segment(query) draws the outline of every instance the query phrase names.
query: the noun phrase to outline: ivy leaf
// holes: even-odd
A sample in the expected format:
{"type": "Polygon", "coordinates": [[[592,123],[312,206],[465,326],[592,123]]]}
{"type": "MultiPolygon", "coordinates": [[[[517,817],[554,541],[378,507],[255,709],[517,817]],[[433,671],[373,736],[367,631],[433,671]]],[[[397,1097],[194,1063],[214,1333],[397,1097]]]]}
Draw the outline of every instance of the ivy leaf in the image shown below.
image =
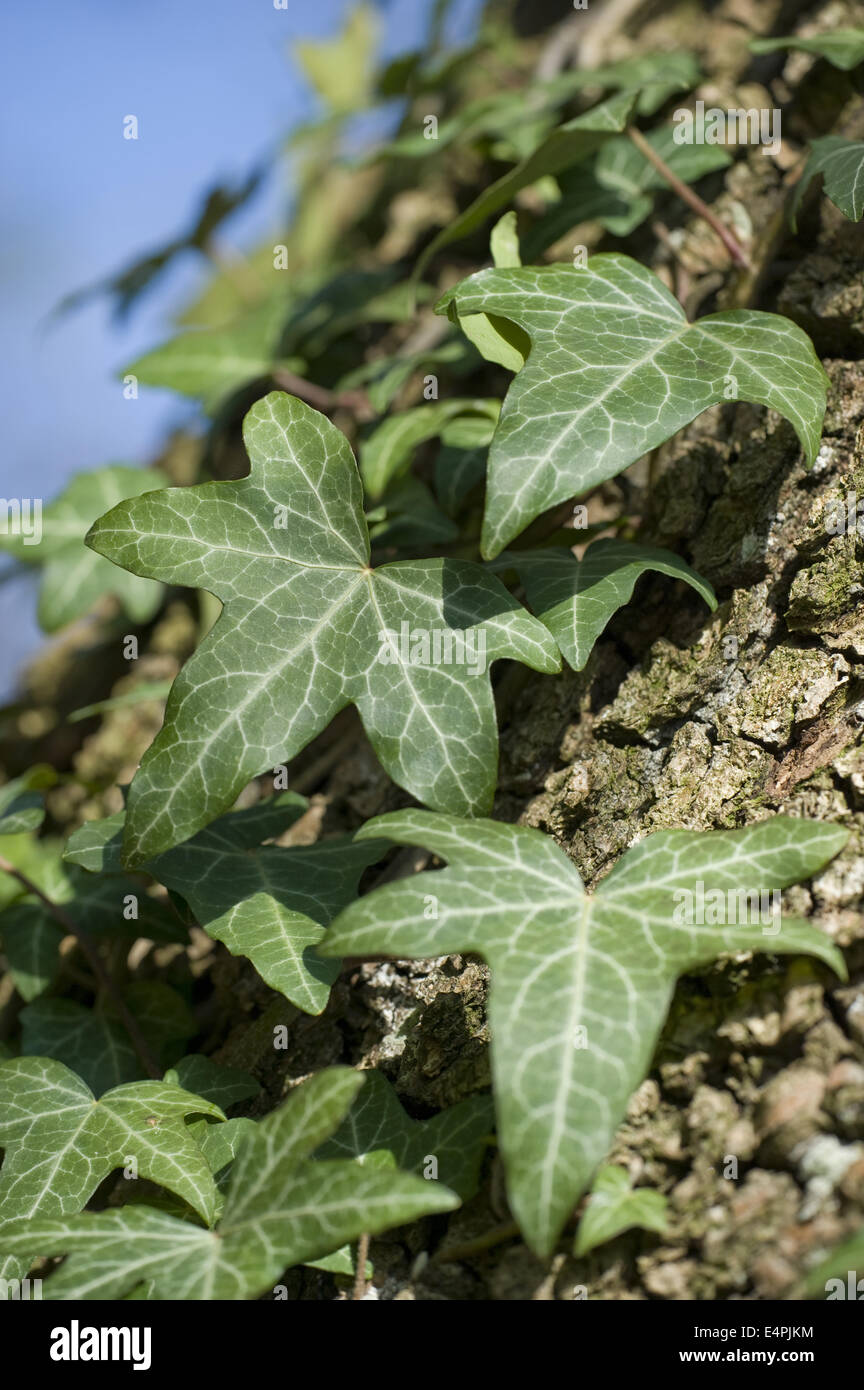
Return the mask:
{"type": "Polygon", "coordinates": [[[440,434],[447,423],[459,416],[471,415],[495,423],[500,407],[498,400],[452,398],[427,404],[390,416],[370,434],[360,448],[360,470],[365,488],[370,497],[379,498],[390,483],[403,475],[409,467],[414,450],[423,442],[440,434]]]}
{"type": "Polygon", "coordinates": [[[433,239],[420,256],[414,274],[414,279],[419,279],[430,259],[445,246],[468,235],[479,227],[498,209],[507,206],[520,190],[549,175],[555,175],[589,157],[611,136],[619,134],[625,129],[635,104],[636,94],[630,91],[615,96],[552,131],[530,155],[486,189],[433,239]]]}
{"type": "Polygon", "coordinates": [[[145,385],[170,389],[182,394],[202,399],[211,410],[222,397],[255,379],[267,376],[277,369],[298,371],[302,365],[301,358],[281,356],[279,348],[282,327],[289,311],[283,294],[243,315],[230,326],[213,329],[199,329],[183,333],[142,356],[124,369],[123,375],[132,374],[145,385]]]}
{"type": "MultiPolygon", "coordinates": [[[[102,1009],[89,1009],[70,999],[43,998],[36,1000],[21,1011],[21,1053],[26,1056],[54,1059],[66,1063],[98,1097],[114,1087],[144,1079],[145,1073],[126,1031],[108,1004],[102,1009]]],[[[125,1000],[153,1053],[159,1058],[167,1047],[176,1054],[175,1048],[197,1031],[196,1022],[179,994],[163,981],[133,981],[125,992],[125,1000]]]]}
{"type": "Polygon", "coordinates": [[[574,1248],[574,1256],[583,1256],[596,1247],[609,1241],[626,1230],[636,1227],[662,1234],[666,1229],[666,1217],[667,1199],[661,1194],[645,1188],[631,1188],[629,1175],[625,1169],[608,1164],[598,1171],[585,1211],[580,1221],[574,1248]]]}
{"type": "Polygon", "coordinates": [[[437,496],[446,513],[452,517],[457,516],[466,498],[485,477],[488,447],[468,447],[445,445],[438,452],[435,462],[435,488],[437,496]]]}
{"type": "Polygon", "coordinates": [[[471,562],[445,559],[402,561],[371,570],[359,477],[346,437],[320,413],[280,392],[259,400],[245,418],[245,439],[253,467],[246,479],[168,490],[120,505],[93,526],[87,544],[120,564],[170,583],[206,588],[224,603],[222,614],[172,686],[163,729],[146,754],[130,788],[125,844],[129,862],[141,862],[183,841],[229,807],[252,777],[295,756],[346,705],[354,702],[384,769],[412,794],[431,805],[470,813],[490,807],[496,778],[497,732],[487,664],[506,655],[543,671],[557,670],[559,659],[547,630],[521,608],[498,581],[471,562]],[[431,634],[454,630],[481,629],[486,649],[484,674],[475,665],[431,665],[431,634]],[[387,636],[406,630],[426,632],[427,663],[404,658],[387,636]]]}
{"type": "Polygon", "coordinates": [[[227,1183],[230,1167],[243,1143],[255,1130],[256,1122],[246,1117],[235,1117],[224,1122],[213,1124],[203,1119],[192,1122],[188,1127],[202,1151],[220,1190],[219,1215],[222,1207],[221,1193],[227,1183]]]}
{"type": "MultiPolygon", "coordinates": [[[[356,1273],[356,1262],[350,1245],[346,1245],[329,1255],[318,1259],[305,1261],[306,1266],[334,1274],[352,1278],[356,1273]]],[[[365,1268],[365,1276],[367,1280],[372,1278],[374,1271],[371,1261],[367,1260],[365,1268]]]]}
{"type": "MultiPolygon", "coordinates": [[[[345,835],[308,846],[261,845],[259,841],[281,833],[305,809],[306,800],[290,793],[252,808],[225,815],[187,841],[141,864],[143,869],[185,900],[199,924],[233,953],[249,958],[263,979],[306,1013],[317,1014],[325,1008],[338,967],[320,958],[315,949],[328,922],[355,897],[360,874],[385,851],[382,844],[355,843],[345,835]]],[[[99,822],[89,822],[69,837],[65,858],[98,873],[116,866],[121,856],[124,822],[123,812],[99,822]]]]}
{"type": "Polygon", "coordinates": [[[425,131],[408,132],[373,152],[369,160],[423,158],[439,154],[458,140],[463,147],[485,136],[499,135],[521,149],[526,139],[542,140],[554,120],[554,111],[584,88],[639,89],[637,109],[641,114],[652,114],[672,93],[696,86],[701,76],[698,63],[692,54],[682,51],[645,54],[593,69],[573,69],[545,82],[534,82],[523,91],[510,89],[473,100],[438,125],[435,139],[428,138],[425,131]]]}
{"type": "MultiPolygon", "coordinates": [[[[322,283],[317,283],[292,306],[280,346],[283,352],[300,353],[307,361],[323,357],[337,339],[367,323],[402,323],[414,316],[415,300],[411,286],[403,281],[394,282],[395,270],[389,266],[366,270],[360,269],[343,270],[322,283]]],[[[420,298],[426,298],[428,287],[422,287],[420,298]]]]}
{"type": "Polygon", "coordinates": [[[580,561],[569,549],[554,547],[504,552],[492,565],[496,570],[515,569],[523,582],[529,604],[554,637],[564,658],[574,670],[582,670],[596,641],[615,612],[631,599],[637,580],[647,571],[656,571],[685,581],[698,592],[713,611],[718,605],[711,585],[680,558],[668,550],[611,539],[599,539],[589,546],[580,561]]]}
{"type": "MultiPolygon", "coordinates": [[[[40,885],[72,921],[94,935],[125,937],[133,940],[143,937],[159,942],[186,942],[187,932],[167,906],[142,892],[139,883],[125,875],[96,878],[75,868],[65,872],[58,864],[52,871],[52,883],[40,885]]],[[[11,974],[24,999],[31,1000],[43,992],[54,980],[60,961],[60,946],[66,934],[51,911],[34,896],[24,894],[3,911],[0,903],[0,936],[11,974]]]]}
{"type": "Polygon", "coordinates": [[[37,830],[45,818],[44,802],[41,792],[34,788],[41,782],[40,769],[34,769],[32,772],[12,780],[0,787],[0,836],[23,834],[37,830]]]}
{"type": "Polygon", "coordinates": [[[475,1193],[487,1137],[494,1128],[494,1112],[491,1097],[483,1096],[469,1098],[424,1121],[413,1120],[404,1111],[392,1086],[380,1072],[365,1072],[366,1082],[339,1128],[316,1152],[318,1158],[355,1158],[365,1165],[401,1170],[423,1176],[431,1158],[435,1163],[434,1175],[464,1200],[475,1193]]]}
{"type": "Polygon", "coordinates": [[[375,7],[360,3],[351,9],[340,33],[326,40],[298,42],[293,45],[293,53],[307,78],[331,112],[342,115],[359,110],[369,103],[372,92],[374,57],[377,44],[378,19],[375,7]]]}
{"type": "Polygon", "coordinates": [[[294,1091],[284,1105],[267,1115],[241,1145],[233,1166],[221,1221],[214,1232],[151,1208],[137,1205],[64,1219],[44,1217],[0,1228],[0,1246],[12,1252],[71,1253],[61,1269],[45,1281],[44,1296],[53,1299],[120,1299],[138,1285],[152,1279],[154,1297],[161,1300],[253,1299],[272,1287],[286,1267],[328,1255],[365,1232],[373,1234],[430,1213],[451,1210],[459,1199],[442,1185],[397,1172],[341,1161],[321,1162],[309,1157],[337,1126],[364,1079],[362,1073],[334,1067],[319,1073],[294,1091]]]}
{"type": "Polygon", "coordinates": [[[37,1058],[47,1057],[67,1064],[97,1096],[118,1085],[143,1079],[141,1064],[124,1028],[105,1014],[68,999],[38,999],[20,1012],[22,1056],[37,1058]]]}
{"type": "MultiPolygon", "coordinates": [[[[117,1087],[97,1100],[84,1081],[60,1062],[49,1058],[21,1057],[0,1065],[0,1144],[6,1152],[0,1175],[0,1221],[59,1217],[78,1213],[112,1170],[136,1163],[139,1176],[164,1186],[188,1203],[206,1221],[212,1220],[217,1195],[212,1175],[184,1120],[187,1115],[224,1116],[217,1106],[165,1082],[143,1081],[117,1087]]],[[[11,1253],[28,1255],[29,1241],[11,1253]]]]}
{"type": "Polygon", "coordinates": [[[0,550],[10,551],[20,562],[43,565],[38,607],[38,621],[45,632],[53,632],[85,614],[106,593],[114,595],[133,622],[144,623],[155,613],[161,601],[161,587],[131,574],[122,573],[83,545],[88,527],[101,513],[118,502],[164,486],[167,480],[159,470],[124,467],[118,465],[76,475],[62,494],[43,510],[39,545],[27,544],[23,535],[0,535],[0,550]]]}
{"type": "Polygon", "coordinates": [[[442,342],[439,346],[406,354],[394,353],[365,362],[341,378],[336,389],[343,391],[365,385],[371,406],[377,413],[384,414],[403,385],[416,372],[422,370],[425,374],[438,365],[448,366],[455,374],[461,374],[476,365],[476,356],[468,344],[457,336],[442,342]]]}
{"type": "Polygon", "coordinates": [[[373,548],[399,547],[408,548],[422,548],[448,544],[458,537],[458,527],[439,507],[430,490],[420,479],[409,475],[400,479],[388,489],[380,506],[366,516],[373,548]]]}
{"type": "MultiPolygon", "coordinates": [[[[33,831],[0,836],[0,855],[51,897],[64,882],[61,860],[62,842],[52,837],[37,837],[33,831]]],[[[9,905],[20,901],[27,896],[27,889],[12,875],[0,871],[0,911],[4,911],[9,905]]]]}
{"type": "MultiPolygon", "coordinates": [[[[249,1073],[214,1062],[211,1058],[200,1054],[188,1054],[178,1061],[175,1067],[165,1073],[164,1080],[196,1095],[202,1096],[223,1110],[240,1101],[254,1097],[260,1092],[260,1085],[249,1073]]],[[[201,1121],[215,1133],[223,1133],[227,1124],[209,1125],[206,1121],[201,1121]]]]}
{"type": "Polygon", "coordinates": [[[510,89],[473,100],[438,125],[435,139],[428,138],[425,131],[408,132],[373,152],[369,160],[421,158],[437,155],[458,140],[463,147],[484,137],[498,135],[527,155],[532,151],[523,148],[526,140],[541,141],[548,131],[557,109],[583,89],[640,89],[636,109],[642,114],[651,114],[673,93],[691,88],[699,82],[702,73],[693,54],[683,51],[662,53],[648,53],[592,69],[573,69],[545,82],[534,82],[523,91],[510,89]]]}
{"type": "Polygon", "coordinates": [[[37,997],[51,984],[57,972],[64,933],[51,914],[34,900],[20,901],[5,909],[0,917],[0,939],[10,976],[23,999],[29,1001],[37,997]]]}
{"type": "Polygon", "coordinates": [[[816,456],[825,406],[827,377],[806,334],[788,319],[759,311],[741,310],[713,314],[689,325],[679,303],[654,274],[631,258],[609,253],[592,257],[586,268],[560,265],[481,271],[449,290],[436,307],[440,313],[451,307],[461,316],[481,311],[499,313],[524,327],[532,342],[531,357],[510,386],[490,452],[486,508],[481,549],[490,559],[544,510],[613,476],[721,400],[746,400],[776,409],[792,422],[810,464],[816,456]]]}
{"type": "Polygon", "coordinates": [[[646,1074],[679,974],[710,963],[718,954],[750,949],[816,955],[842,974],[843,958],[827,937],[803,923],[785,919],[779,931],[765,936],[760,925],[682,925],[680,890],[775,890],[813,874],[844,845],[848,832],[834,826],[779,817],[740,831],[708,833],[673,831],[649,835],[628,852],[589,897],[574,864],[551,840],[534,829],[409,810],[374,818],[357,833],[420,846],[448,861],[449,868],[387,884],[349,907],[333,924],[321,949],[326,955],[386,955],[401,959],[475,950],[490,963],[492,977],[489,1005],[494,1093],[511,1206],[529,1244],[539,1255],[547,1255],[611,1142],[630,1095],[646,1074]],[[430,895],[437,915],[429,914],[430,895]]]}
{"type": "Polygon", "coordinates": [[[864,213],[864,142],[849,141],[839,136],[829,136],[813,141],[807,163],[796,187],[791,209],[792,224],[794,228],[798,209],[806,188],[814,177],[823,174],[823,190],[826,197],[850,220],[859,221],[864,213]]]}
{"type": "MultiPolygon", "coordinates": [[[[530,344],[522,330],[506,320],[483,314],[466,316],[459,322],[462,330],[478,349],[486,360],[494,362],[513,372],[519,371],[523,366],[530,344]]],[[[495,268],[513,267],[522,265],[515,211],[510,211],[502,217],[493,229],[490,240],[490,250],[495,268]]]]}
{"type": "MultiPolygon", "coordinates": [[[[590,164],[578,166],[560,178],[561,199],[537,223],[526,240],[526,259],[533,259],[579,223],[596,220],[615,236],[628,236],[652,213],[655,192],[669,188],[658,171],[647,161],[627,136],[608,140],[590,164]]],[[[708,173],[732,164],[732,156],[720,146],[704,144],[677,144],[674,139],[674,127],[664,126],[646,134],[646,139],[675,175],[689,185],[708,173]]]]}
{"type": "Polygon", "coordinates": [[[864,29],[849,28],[837,30],[808,38],[792,36],[753,39],[749,46],[752,52],[760,54],[785,49],[801,51],[825,58],[837,68],[843,70],[851,70],[864,60],[864,29]]]}

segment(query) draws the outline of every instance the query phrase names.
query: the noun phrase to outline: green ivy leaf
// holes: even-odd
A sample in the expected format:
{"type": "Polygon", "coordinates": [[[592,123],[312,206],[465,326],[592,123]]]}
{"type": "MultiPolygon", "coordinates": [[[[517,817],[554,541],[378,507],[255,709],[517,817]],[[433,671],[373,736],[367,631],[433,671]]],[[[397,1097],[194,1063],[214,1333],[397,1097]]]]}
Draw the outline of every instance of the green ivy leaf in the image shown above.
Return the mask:
{"type": "Polygon", "coordinates": [[[371,543],[374,549],[390,547],[425,548],[448,544],[458,537],[458,527],[439,507],[430,490],[420,479],[409,475],[400,479],[388,489],[380,506],[367,515],[371,543]]]}
{"type": "Polygon", "coordinates": [[[419,278],[431,258],[447,245],[470,234],[483,224],[498,209],[507,206],[520,190],[549,175],[555,175],[589,157],[611,136],[621,133],[626,127],[636,100],[636,94],[631,91],[616,96],[553,130],[532,153],[485,190],[435,237],[419,257],[414,274],[415,279],[419,278]]]}
{"type": "Polygon", "coordinates": [[[848,833],[836,826],[779,817],[740,831],[709,833],[670,831],[649,835],[629,851],[589,897],[574,864],[551,840],[534,829],[408,810],[374,818],[359,833],[423,847],[449,862],[449,868],[387,884],[348,908],[333,924],[320,950],[327,955],[386,955],[401,959],[475,950],[488,961],[493,976],[489,1002],[494,1090],[500,1147],[507,1167],[511,1207],[534,1251],[546,1255],[610,1145],[631,1094],[646,1073],[679,974],[711,962],[718,954],[749,949],[816,955],[842,974],[843,958],[827,937],[804,923],[785,919],[776,934],[764,935],[759,925],[680,925],[679,890],[768,891],[800,881],[824,865],[845,843],[848,833]]]}
{"type": "Polygon", "coordinates": [[[48,1057],[66,1063],[98,1097],[115,1086],[143,1079],[142,1067],[124,1028],[106,1015],[68,999],[38,999],[21,1011],[21,1055],[34,1058],[48,1057]]]}
{"type": "Polygon", "coordinates": [[[749,46],[751,51],[759,54],[788,49],[806,52],[826,59],[841,70],[851,70],[864,60],[864,29],[849,28],[837,30],[808,38],[792,36],[753,39],[749,46]]]}
{"type": "Polygon", "coordinates": [[[609,1164],[598,1171],[585,1211],[580,1221],[574,1246],[574,1256],[582,1256],[627,1230],[636,1227],[662,1234],[666,1229],[666,1216],[667,1200],[662,1194],[643,1188],[632,1189],[627,1170],[609,1164]]]}
{"type": "Polygon", "coordinates": [[[859,221],[864,213],[864,142],[849,141],[839,136],[828,136],[813,141],[807,163],[796,187],[791,209],[792,224],[794,228],[798,209],[806,188],[814,177],[822,174],[824,195],[851,221],[859,221]]]}
{"type": "Polygon", "coordinates": [[[399,478],[409,469],[414,450],[423,442],[441,434],[444,427],[455,418],[461,416],[478,416],[484,421],[496,422],[501,404],[496,400],[452,398],[423,405],[388,417],[367,438],[360,448],[360,470],[366,492],[373,498],[380,497],[390,483],[399,478]]]}
{"type": "Polygon", "coordinates": [[[306,76],[329,110],[341,116],[359,110],[369,103],[372,93],[374,56],[377,45],[378,17],[375,7],[361,3],[354,6],[347,15],[344,26],[335,37],[319,41],[296,42],[293,46],[293,53],[306,76]]]}
{"type": "Polygon", "coordinates": [[[483,137],[498,135],[521,146],[526,138],[542,141],[554,119],[555,110],[585,88],[640,89],[637,108],[641,114],[652,114],[672,93],[692,88],[700,81],[701,73],[696,57],[684,51],[640,55],[593,69],[573,69],[545,82],[535,82],[522,91],[512,89],[477,98],[439,124],[435,139],[429,138],[423,130],[406,132],[373,152],[369,160],[423,158],[439,154],[458,140],[463,147],[483,137]]]}
{"type": "Polygon", "coordinates": [[[488,446],[478,447],[465,447],[445,444],[438,452],[435,462],[435,488],[437,496],[446,513],[452,517],[457,516],[466,498],[485,477],[488,446]]]}
{"type": "MultiPolygon", "coordinates": [[[[252,1098],[260,1092],[260,1085],[249,1073],[214,1062],[211,1058],[200,1054],[188,1054],[178,1061],[175,1067],[165,1073],[164,1080],[196,1095],[201,1096],[224,1110],[242,1100],[252,1098]]],[[[214,1134],[221,1133],[227,1128],[226,1124],[209,1125],[206,1121],[202,1121],[214,1134]]]]}
{"type": "MultiPolygon", "coordinates": [[[[486,360],[494,362],[513,372],[521,370],[531,344],[522,330],[505,319],[480,314],[466,316],[460,320],[460,327],[486,360]]],[[[495,268],[515,267],[522,265],[515,211],[510,211],[502,217],[493,229],[490,240],[490,250],[495,268]]]]}
{"type": "Polygon", "coordinates": [[[806,334],[788,319],[759,311],[738,310],[710,315],[689,325],[680,305],[655,275],[632,259],[612,253],[592,257],[586,268],[560,265],[481,271],[449,290],[436,307],[440,313],[452,307],[460,316],[484,310],[510,318],[526,330],[533,344],[529,359],[508,390],[491,451],[481,553],[491,559],[542,511],[613,476],[710,407],[723,400],[746,400],[776,409],[792,422],[810,464],[816,456],[825,406],[827,377],[806,334]]]}
{"type": "Polygon", "coordinates": [[[668,550],[611,539],[600,539],[589,545],[581,561],[568,549],[557,547],[504,552],[492,565],[497,570],[515,569],[523,583],[530,606],[554,637],[564,658],[574,670],[582,670],[596,641],[615,612],[630,600],[638,579],[647,571],[656,571],[685,581],[698,592],[713,611],[717,605],[712,586],[680,558],[668,550]]]}
{"type": "Polygon", "coordinates": [[[265,1117],[243,1143],[234,1162],[221,1220],[216,1230],[208,1230],[149,1207],[137,1205],[62,1219],[45,1216],[0,1228],[0,1246],[12,1252],[70,1253],[61,1269],[44,1282],[45,1298],[118,1299],[152,1278],[154,1297],[163,1300],[253,1299],[272,1287],[286,1267],[330,1254],[365,1231],[373,1234],[430,1213],[452,1210],[459,1199],[440,1184],[354,1162],[320,1162],[310,1157],[339,1123],[364,1079],[363,1074],[337,1067],[321,1072],[297,1088],[283,1105],[265,1117]]]}
{"type": "Polygon", "coordinates": [[[3,911],[0,917],[0,936],[8,970],[17,990],[25,1001],[33,1000],[51,984],[57,972],[64,933],[55,920],[40,904],[32,900],[19,901],[3,911]]]}
{"type": "MultiPolygon", "coordinates": [[[[597,221],[615,236],[629,236],[653,211],[656,192],[669,188],[661,175],[643,156],[630,139],[625,136],[607,141],[590,164],[578,166],[560,178],[561,199],[536,224],[526,239],[526,258],[531,260],[581,222],[597,221]]],[[[674,143],[674,127],[665,126],[646,134],[647,141],[677,177],[689,185],[708,173],[732,164],[732,155],[717,145],[674,143]]]]}
{"type": "MultiPolygon", "coordinates": [[[[290,793],[245,810],[225,815],[187,841],[141,864],[143,869],[185,900],[200,925],[234,954],[248,957],[264,980],[306,1013],[317,1014],[325,1008],[338,968],[318,956],[315,947],[324,934],[324,927],[355,896],[361,872],[384,853],[385,845],[354,842],[344,835],[308,846],[261,845],[260,841],[283,832],[305,808],[306,800],[290,793]]],[[[90,822],[71,835],[64,858],[97,873],[116,867],[121,857],[124,823],[123,812],[99,822],[90,822]]]]}
{"type": "MultiPolygon", "coordinates": [[[[307,1267],[322,1270],[326,1272],[351,1278],[355,1275],[356,1262],[350,1245],[345,1245],[330,1255],[314,1260],[308,1260],[304,1262],[307,1267]]],[[[374,1270],[371,1262],[367,1260],[365,1270],[367,1280],[372,1278],[374,1270]]]]}
{"type": "Polygon", "coordinates": [[[142,384],[168,389],[203,400],[208,409],[213,409],[223,397],[255,379],[267,376],[277,369],[299,371],[302,367],[302,359],[280,355],[279,342],[289,307],[283,294],[243,315],[231,326],[214,329],[199,329],[183,333],[147,353],[126,367],[121,375],[134,374],[142,384]]]}
{"type": "Polygon", "coordinates": [[[212,1124],[207,1120],[194,1121],[187,1127],[199,1146],[215,1178],[220,1194],[217,1213],[221,1214],[223,1192],[230,1174],[230,1168],[242,1144],[255,1130],[256,1122],[246,1117],[235,1117],[224,1122],[212,1124]]]}
{"type": "Polygon", "coordinates": [[[457,336],[448,339],[438,346],[406,354],[394,353],[371,359],[340,378],[336,388],[340,392],[362,386],[366,387],[370,403],[377,413],[384,414],[403,385],[416,372],[427,374],[437,365],[448,366],[454,374],[462,374],[477,365],[476,354],[464,340],[457,336]]]}
{"type": "Polygon", "coordinates": [[[316,1157],[323,1159],[353,1158],[365,1165],[400,1170],[422,1176],[432,1158],[436,1163],[435,1176],[465,1200],[474,1194],[488,1135],[494,1128],[494,1110],[490,1096],[472,1097],[444,1110],[430,1119],[421,1121],[411,1119],[403,1109],[392,1086],[380,1072],[365,1072],[366,1082],[338,1129],[317,1151],[316,1157]]]}
{"type": "MultiPolygon", "coordinates": [[[[61,890],[65,882],[61,861],[62,842],[52,837],[37,837],[33,831],[0,836],[0,855],[50,896],[61,890]]],[[[27,890],[18,879],[7,873],[0,871],[0,913],[10,905],[26,898],[27,890]]]]}
{"type": "Polygon", "coordinates": [[[98,521],[87,537],[91,547],[137,573],[211,591],[224,605],[221,615],[172,686],[163,729],[146,754],[130,788],[125,843],[129,862],[140,862],[183,841],[228,808],[251,778],[297,754],[346,704],[355,703],[382,766],[399,784],[430,805],[467,813],[489,809],[494,790],[497,759],[495,714],[488,674],[455,665],[418,664],[394,649],[386,633],[483,629],[487,664],[505,655],[550,672],[560,663],[549,634],[495,580],[472,562],[445,559],[397,562],[371,571],[359,476],[346,438],[324,417],[293,397],[272,392],[245,416],[245,438],[253,469],[246,479],[166,490],[119,506],[98,521]]]}
{"type": "Polygon", "coordinates": [[[76,475],[62,494],[42,511],[42,538],[38,545],[26,543],[22,535],[0,535],[0,549],[12,553],[18,561],[43,566],[38,607],[38,621],[45,632],[53,632],[85,614],[107,593],[115,596],[133,622],[145,623],[156,612],[161,601],[161,587],[131,574],[122,573],[83,545],[88,528],[101,513],[118,502],[164,486],[167,480],[161,472],[117,465],[76,475]]]}
{"type": "MultiPolygon", "coordinates": [[[[160,942],[185,942],[188,933],[168,906],[145,894],[136,880],[119,873],[98,879],[75,868],[64,871],[58,863],[51,869],[51,882],[39,884],[72,921],[96,936],[136,938],[144,937],[160,942]]],[[[66,933],[50,910],[34,896],[25,893],[6,907],[0,902],[0,937],[11,973],[19,992],[29,1001],[43,992],[54,980],[60,961],[60,945],[66,933]]]]}
{"type": "Polygon", "coordinates": [[[46,817],[42,793],[35,789],[41,782],[41,769],[35,769],[30,773],[14,779],[0,787],[0,836],[23,834],[37,830],[46,817]]]}
{"type": "MultiPolygon", "coordinates": [[[[144,1079],[145,1073],[126,1031],[108,1003],[103,1010],[89,1009],[70,999],[41,998],[21,1010],[21,1053],[26,1056],[54,1059],[68,1065],[98,1097],[114,1087],[144,1079]]],[[[196,1022],[179,994],[163,981],[133,981],[123,995],[154,1055],[160,1057],[167,1048],[176,1054],[177,1047],[197,1031],[196,1022]]]]}
{"type": "MultiPolygon", "coordinates": [[[[60,1062],[49,1058],[23,1057],[0,1064],[0,1146],[6,1150],[0,1174],[0,1222],[26,1218],[27,1231],[41,1219],[69,1216],[80,1211],[111,1171],[135,1161],[139,1175],[165,1187],[188,1203],[206,1221],[212,1220],[217,1196],[213,1177],[200,1150],[184,1124],[186,1115],[208,1115],[225,1119],[217,1105],[163,1082],[149,1081],[120,1086],[97,1100],[85,1082],[60,1062]]],[[[0,1250],[26,1258],[37,1245],[25,1240],[13,1250],[0,1241],[0,1250]]]]}

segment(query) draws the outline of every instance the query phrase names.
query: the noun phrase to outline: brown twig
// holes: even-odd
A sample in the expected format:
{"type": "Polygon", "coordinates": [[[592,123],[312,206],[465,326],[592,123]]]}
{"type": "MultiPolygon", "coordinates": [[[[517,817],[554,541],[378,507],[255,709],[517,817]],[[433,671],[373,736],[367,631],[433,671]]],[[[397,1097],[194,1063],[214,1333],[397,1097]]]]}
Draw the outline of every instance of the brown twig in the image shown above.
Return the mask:
{"type": "Polygon", "coordinates": [[[346,409],[352,412],[359,421],[368,421],[375,417],[375,412],[366,392],[360,389],[335,392],[309,381],[293,372],[283,369],[277,369],[272,372],[273,379],[279,387],[289,393],[298,397],[324,413],[329,413],[338,408],[346,409]]]}
{"type": "Polygon", "coordinates": [[[144,1069],[154,1079],[161,1079],[162,1072],[149,1048],[138,1024],[115,987],[99,955],[95,944],[86,929],[80,926],[57,904],[51,899],[31,880],[7,860],[0,855],[0,870],[15,878],[29,893],[37,897],[67,934],[75,938],[83,951],[99,984],[111,999],[128,1033],[144,1069]]]}
{"type": "Polygon", "coordinates": [[[362,1233],[358,1240],[354,1283],[352,1301],[360,1301],[364,1299],[367,1287],[366,1270],[369,1249],[370,1237],[369,1233],[362,1233]]]}
{"type": "Polygon", "coordinates": [[[728,251],[734,263],[746,269],[750,269],[750,262],[745,252],[730,230],[721,222],[706,203],[690,188],[678,178],[656,152],[638,129],[632,126],[627,128],[627,135],[646,160],[653,166],[673,191],[710,225],[728,251]]]}

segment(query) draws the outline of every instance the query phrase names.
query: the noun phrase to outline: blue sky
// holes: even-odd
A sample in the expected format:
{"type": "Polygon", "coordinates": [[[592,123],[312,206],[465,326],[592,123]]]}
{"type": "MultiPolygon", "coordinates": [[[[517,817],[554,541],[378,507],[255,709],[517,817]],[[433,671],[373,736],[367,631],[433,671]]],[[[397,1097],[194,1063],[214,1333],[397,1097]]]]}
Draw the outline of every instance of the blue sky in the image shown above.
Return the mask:
{"type": "MultiPolygon", "coordinates": [[[[0,21],[0,87],[4,118],[0,126],[0,158],[4,191],[0,215],[4,312],[0,325],[3,439],[0,495],[52,498],[74,472],[110,462],[145,462],[184,409],[159,392],[126,402],[115,372],[171,332],[171,315],[207,274],[194,254],[180,259],[121,327],[112,322],[107,301],[95,300],[66,318],[47,320],[62,296],[100,279],[177,234],[193,216],[203,191],[216,181],[234,182],[291,127],[315,114],[315,99],[289,55],[291,40],[328,37],[339,30],[346,7],[344,0],[291,1],[288,10],[275,10],[271,0],[152,0],[132,6],[111,0],[33,0],[7,7],[0,21]],[[123,140],[123,118],[132,113],[140,119],[139,140],[123,140]]],[[[41,641],[33,619],[35,583],[30,575],[0,585],[0,695],[7,695],[20,660],[41,641]]],[[[290,193],[278,172],[224,230],[223,238],[242,249],[276,226],[290,193]]],[[[382,52],[389,57],[423,42],[431,0],[393,0],[380,4],[382,52]]],[[[448,27],[455,37],[468,35],[479,0],[456,0],[448,27]]]]}

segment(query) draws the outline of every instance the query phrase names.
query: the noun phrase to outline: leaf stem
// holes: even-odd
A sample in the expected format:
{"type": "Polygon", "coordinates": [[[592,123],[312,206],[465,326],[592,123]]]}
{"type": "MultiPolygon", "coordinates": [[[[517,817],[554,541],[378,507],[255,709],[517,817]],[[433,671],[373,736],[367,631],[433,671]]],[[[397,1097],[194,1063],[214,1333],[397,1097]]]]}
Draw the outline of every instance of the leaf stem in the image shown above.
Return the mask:
{"type": "Polygon", "coordinates": [[[752,268],[745,252],[730,230],[724,225],[705,202],[687,185],[678,178],[636,127],[630,126],[627,130],[627,135],[646,160],[651,164],[679,197],[710,225],[728,251],[734,263],[746,269],[752,268]]]}
{"type": "Polygon", "coordinates": [[[363,1301],[367,1287],[366,1270],[370,1240],[370,1233],[362,1233],[358,1240],[352,1301],[363,1301]]]}
{"type": "Polygon", "coordinates": [[[115,987],[100,957],[94,941],[86,929],[80,926],[57,904],[44,893],[30,878],[0,855],[0,871],[7,873],[21,884],[27,892],[37,897],[68,935],[74,936],[88,960],[94,974],[100,985],[111,999],[129,1035],[136,1052],[146,1072],[154,1079],[161,1078],[162,1073],[143,1035],[139,1025],[115,987]]]}
{"type": "Polygon", "coordinates": [[[309,381],[293,372],[283,369],[277,369],[272,372],[273,379],[280,388],[298,397],[324,413],[329,413],[340,407],[353,412],[359,421],[367,421],[373,419],[375,414],[366,392],[360,389],[335,392],[309,381]]]}

